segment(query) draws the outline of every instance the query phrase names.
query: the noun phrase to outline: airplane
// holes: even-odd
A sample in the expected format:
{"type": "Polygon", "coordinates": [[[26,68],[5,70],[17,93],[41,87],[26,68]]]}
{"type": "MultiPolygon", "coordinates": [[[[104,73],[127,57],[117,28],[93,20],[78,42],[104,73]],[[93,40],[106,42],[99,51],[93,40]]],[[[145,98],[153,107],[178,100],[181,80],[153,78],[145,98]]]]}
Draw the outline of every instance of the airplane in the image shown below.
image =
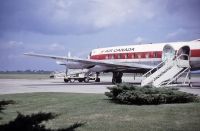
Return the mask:
{"type": "MultiPolygon", "coordinates": [[[[121,46],[102,48],[93,49],[90,53],[87,59],[78,58],[61,56],[48,55],[33,53],[25,53],[25,55],[39,57],[48,58],[56,60],[61,65],[65,65],[67,69],[88,69],[88,72],[95,72],[97,75],[96,82],[100,82],[99,73],[104,72],[112,72],[112,83],[114,84],[122,82],[123,73],[145,73],[153,69],[160,63],[165,62],[170,60],[172,61],[179,57],[179,59],[186,60],[189,62],[190,70],[200,70],[200,39],[195,40],[182,42],[157,43],[133,45],[121,46]]],[[[167,72],[167,69],[164,71],[167,72]]]]}

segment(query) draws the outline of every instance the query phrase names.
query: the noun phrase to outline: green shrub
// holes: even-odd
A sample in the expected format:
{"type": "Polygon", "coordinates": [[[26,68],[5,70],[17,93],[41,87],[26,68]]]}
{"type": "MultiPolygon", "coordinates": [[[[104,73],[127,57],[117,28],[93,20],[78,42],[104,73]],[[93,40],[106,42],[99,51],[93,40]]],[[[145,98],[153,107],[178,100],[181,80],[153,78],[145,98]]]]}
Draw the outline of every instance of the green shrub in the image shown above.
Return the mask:
{"type": "MultiPolygon", "coordinates": [[[[42,122],[47,121],[53,119],[59,115],[52,113],[47,113],[39,112],[39,113],[28,115],[24,115],[20,113],[18,113],[17,117],[13,120],[9,122],[6,124],[0,124],[0,131],[16,131],[14,130],[21,131],[75,131],[75,129],[82,126],[86,124],[85,122],[83,123],[77,122],[73,124],[66,128],[58,129],[47,129],[43,123],[42,125],[42,122]]],[[[6,105],[11,104],[16,104],[16,102],[12,100],[1,100],[0,103],[0,113],[3,113],[2,110],[5,110],[6,105]]],[[[2,119],[1,117],[0,119],[2,119]]]]}
{"type": "Polygon", "coordinates": [[[16,102],[12,100],[1,100],[0,103],[0,112],[1,114],[4,109],[5,109],[6,105],[13,104],[17,103],[16,102]]]}
{"type": "Polygon", "coordinates": [[[158,104],[177,103],[183,103],[194,102],[199,100],[198,96],[193,94],[182,92],[175,88],[156,88],[148,86],[143,87],[139,87],[131,85],[126,85],[122,84],[124,85],[117,85],[113,87],[109,87],[107,88],[111,91],[104,94],[109,97],[113,101],[118,103],[127,104],[133,104],[142,105],[146,104],[147,105],[154,104],[158,104]]]}
{"type": "Polygon", "coordinates": [[[50,129],[46,128],[46,126],[41,122],[47,121],[53,119],[59,115],[52,113],[47,113],[39,112],[39,113],[28,115],[24,115],[20,113],[18,113],[17,117],[13,120],[6,124],[4,124],[0,125],[0,131],[75,131],[75,129],[84,125],[86,123],[81,123],[77,122],[73,124],[66,128],[60,129],[50,129]]]}

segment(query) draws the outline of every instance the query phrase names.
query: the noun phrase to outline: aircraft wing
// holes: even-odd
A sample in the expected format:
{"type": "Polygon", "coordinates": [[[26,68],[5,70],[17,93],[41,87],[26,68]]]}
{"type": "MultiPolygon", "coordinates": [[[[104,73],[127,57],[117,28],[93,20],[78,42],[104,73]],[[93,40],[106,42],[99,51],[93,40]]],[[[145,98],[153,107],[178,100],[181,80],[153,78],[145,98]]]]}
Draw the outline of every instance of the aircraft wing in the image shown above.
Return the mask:
{"type": "Polygon", "coordinates": [[[50,58],[52,59],[73,62],[78,62],[83,64],[92,65],[90,66],[100,65],[110,67],[116,67],[116,69],[137,69],[135,68],[144,69],[151,69],[155,67],[153,66],[146,65],[142,64],[134,63],[129,64],[131,63],[123,63],[115,62],[103,61],[99,60],[85,59],[78,58],[66,57],[59,56],[47,55],[42,54],[30,53],[24,53],[24,55],[32,56],[37,57],[50,58]]]}

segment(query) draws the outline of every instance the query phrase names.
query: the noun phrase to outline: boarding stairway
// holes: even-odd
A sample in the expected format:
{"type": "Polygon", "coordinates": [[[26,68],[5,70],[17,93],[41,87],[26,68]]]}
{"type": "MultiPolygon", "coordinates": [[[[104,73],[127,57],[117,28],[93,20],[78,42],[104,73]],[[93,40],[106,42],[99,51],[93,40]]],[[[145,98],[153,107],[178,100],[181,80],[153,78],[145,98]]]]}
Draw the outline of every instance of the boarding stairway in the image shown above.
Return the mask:
{"type": "Polygon", "coordinates": [[[169,60],[162,62],[156,66],[156,67],[149,71],[141,77],[146,78],[141,81],[141,86],[151,85],[155,87],[163,87],[174,86],[178,85],[173,83],[184,74],[187,72],[186,76],[183,83],[180,85],[186,85],[186,81],[188,77],[190,70],[189,56],[185,54],[181,54],[180,56],[176,57],[177,58],[173,60],[169,60]]]}

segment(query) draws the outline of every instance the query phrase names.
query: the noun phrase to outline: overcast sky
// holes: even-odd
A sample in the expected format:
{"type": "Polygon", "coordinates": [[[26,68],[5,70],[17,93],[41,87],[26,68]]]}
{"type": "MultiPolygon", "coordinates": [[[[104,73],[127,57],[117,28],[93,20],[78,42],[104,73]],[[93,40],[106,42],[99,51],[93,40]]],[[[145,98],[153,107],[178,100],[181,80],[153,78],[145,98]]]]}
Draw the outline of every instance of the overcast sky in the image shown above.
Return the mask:
{"type": "Polygon", "coordinates": [[[187,41],[200,38],[200,0],[0,0],[0,70],[24,70],[28,69],[35,70],[41,69],[46,70],[52,70],[65,69],[57,64],[53,60],[24,56],[23,53],[30,52],[65,56],[70,51],[72,56],[86,58],[92,48],[144,43],[179,41],[187,41]]]}

